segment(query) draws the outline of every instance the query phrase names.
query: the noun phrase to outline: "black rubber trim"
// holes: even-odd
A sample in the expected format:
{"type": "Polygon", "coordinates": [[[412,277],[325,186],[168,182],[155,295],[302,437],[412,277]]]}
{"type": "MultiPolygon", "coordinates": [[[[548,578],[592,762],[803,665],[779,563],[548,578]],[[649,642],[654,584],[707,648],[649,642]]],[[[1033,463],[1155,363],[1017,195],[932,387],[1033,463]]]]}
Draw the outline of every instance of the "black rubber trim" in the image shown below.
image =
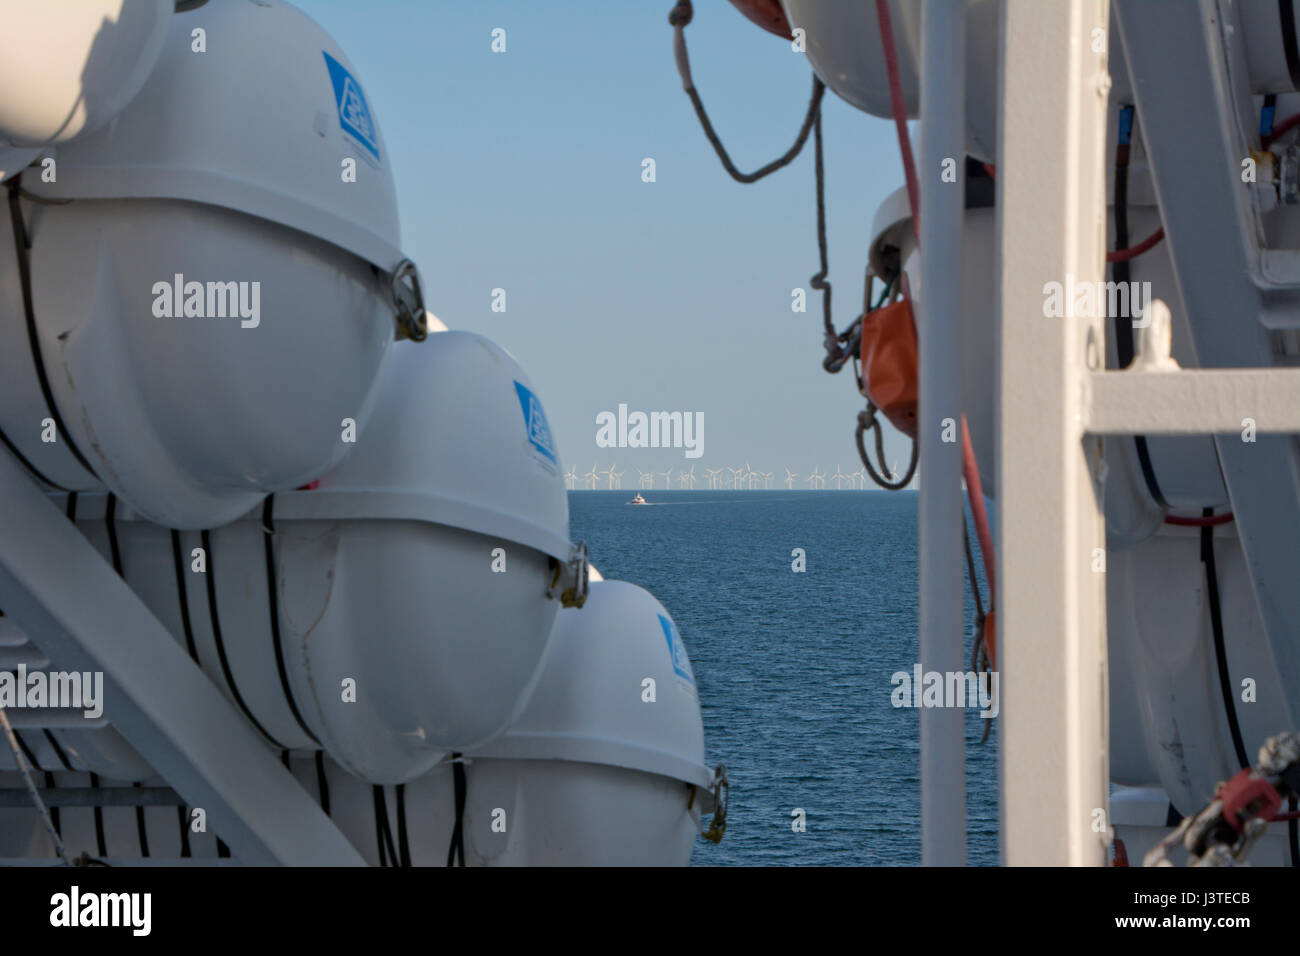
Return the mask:
{"type": "MultiPolygon", "coordinates": [[[[135,809],[136,815],[137,833],[140,850],[142,858],[149,858],[150,856],[145,815],[145,808],[137,805],[135,809]]],[[[141,785],[138,781],[132,785],[138,789],[141,785]]]]}

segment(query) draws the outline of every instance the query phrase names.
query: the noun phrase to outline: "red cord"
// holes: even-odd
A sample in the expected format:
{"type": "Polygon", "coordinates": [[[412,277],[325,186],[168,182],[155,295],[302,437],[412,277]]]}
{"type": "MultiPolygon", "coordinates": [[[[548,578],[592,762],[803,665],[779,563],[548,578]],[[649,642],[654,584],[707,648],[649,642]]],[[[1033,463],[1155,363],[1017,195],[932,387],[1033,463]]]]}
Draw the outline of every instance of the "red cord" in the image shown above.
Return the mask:
{"type": "Polygon", "coordinates": [[[887,71],[891,104],[902,157],[912,219],[914,239],[920,245],[919,190],[910,142],[906,126],[906,114],[888,4],[888,0],[876,0],[876,8],[882,42],[884,59],[887,71]]]}
{"type": "Polygon", "coordinates": [[[1155,246],[1164,239],[1164,230],[1162,226],[1141,242],[1127,249],[1107,252],[1106,257],[1106,262],[1119,262],[1131,260],[1141,255],[1155,246]]]}
{"type": "Polygon", "coordinates": [[[1166,515],[1163,521],[1167,524],[1179,526],[1198,527],[1214,526],[1228,523],[1234,520],[1233,512],[1227,512],[1223,514],[1206,517],[1190,517],[1174,515],[1166,515]]]}
{"type": "MultiPolygon", "coordinates": [[[[915,240],[920,246],[919,199],[915,166],[906,127],[906,116],[898,64],[887,0],[876,0],[876,9],[890,91],[891,103],[904,167],[915,240]]],[[[995,570],[996,562],[992,535],[984,501],[980,477],[966,418],[963,412],[962,419],[963,461],[962,466],[971,510],[980,546],[989,592],[989,611],[991,615],[996,604],[995,570]]],[[[996,669],[996,648],[986,632],[985,645],[991,665],[996,669]]],[[[990,164],[985,166],[993,176],[994,168],[990,164]]]]}
{"type": "MultiPolygon", "coordinates": [[[[1164,231],[1162,226],[1141,242],[1127,249],[1110,251],[1106,255],[1106,262],[1117,262],[1128,261],[1137,257],[1148,251],[1164,239],[1164,231]]],[[[1279,126],[1274,136],[1284,132],[1300,122],[1300,113],[1279,126]]],[[[983,167],[990,177],[996,179],[996,167],[989,163],[984,163],[983,167]]]]}
{"type": "Polygon", "coordinates": [[[1271,133],[1261,138],[1262,145],[1267,147],[1278,138],[1296,126],[1300,124],[1300,114],[1296,114],[1275,125],[1271,133]]]}

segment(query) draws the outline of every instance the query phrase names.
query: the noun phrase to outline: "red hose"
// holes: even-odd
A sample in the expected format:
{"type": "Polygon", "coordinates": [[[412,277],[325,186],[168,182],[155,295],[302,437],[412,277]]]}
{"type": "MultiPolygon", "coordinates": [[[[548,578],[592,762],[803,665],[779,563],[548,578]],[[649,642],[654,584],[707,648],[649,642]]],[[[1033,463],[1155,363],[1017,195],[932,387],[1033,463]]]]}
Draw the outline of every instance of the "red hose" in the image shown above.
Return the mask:
{"type": "Polygon", "coordinates": [[[913,233],[918,247],[920,243],[919,190],[909,136],[906,127],[906,114],[888,4],[887,0],[876,0],[876,9],[888,79],[891,104],[904,167],[910,209],[912,214],[913,233]]]}
{"type": "MultiPolygon", "coordinates": [[[[906,126],[906,114],[888,4],[887,0],[876,0],[876,9],[889,85],[892,109],[904,167],[915,240],[920,247],[919,198],[915,166],[906,126]]],[[[966,418],[963,412],[962,419],[963,462],[962,468],[972,515],[976,528],[989,591],[989,615],[993,614],[996,603],[995,569],[996,561],[992,535],[983,497],[981,481],[966,418]]],[[[991,665],[996,668],[996,645],[986,630],[985,645],[991,665]]]]}
{"type": "Polygon", "coordinates": [[[1206,517],[1192,517],[1173,515],[1166,515],[1163,521],[1167,524],[1179,526],[1201,527],[1222,525],[1234,521],[1234,516],[1232,512],[1227,512],[1223,514],[1206,517]]]}
{"type": "Polygon", "coordinates": [[[1141,255],[1155,246],[1164,238],[1164,230],[1162,226],[1141,242],[1136,245],[1126,249],[1107,252],[1106,257],[1106,262],[1117,262],[1128,261],[1141,255]]]}

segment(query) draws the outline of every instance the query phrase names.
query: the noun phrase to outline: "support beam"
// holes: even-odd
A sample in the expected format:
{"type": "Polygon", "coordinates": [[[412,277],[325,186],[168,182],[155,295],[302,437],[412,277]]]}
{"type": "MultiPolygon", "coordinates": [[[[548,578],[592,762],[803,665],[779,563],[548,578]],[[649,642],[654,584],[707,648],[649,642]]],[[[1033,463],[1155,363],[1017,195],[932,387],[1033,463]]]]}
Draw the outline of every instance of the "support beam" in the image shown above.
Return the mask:
{"type": "MultiPolygon", "coordinates": [[[[1244,69],[1228,69],[1230,59],[1239,61],[1243,33],[1233,6],[1206,0],[1116,0],[1116,17],[1137,102],[1137,123],[1144,142],[1170,254],[1200,365],[1227,368],[1271,367],[1277,362],[1268,325],[1284,327],[1283,315],[1300,316],[1296,290],[1282,288],[1263,272],[1267,258],[1261,255],[1264,229],[1250,192],[1242,187],[1239,167],[1259,118],[1241,114],[1250,104],[1244,69]]],[[[1300,645],[1294,638],[1300,615],[1300,589],[1294,584],[1300,553],[1300,449],[1292,435],[1266,435],[1251,444],[1241,441],[1239,428],[1216,436],[1216,447],[1259,610],[1293,721],[1300,719],[1300,645]]]]}
{"type": "Polygon", "coordinates": [[[1094,372],[1089,375],[1085,431],[1094,434],[1201,435],[1206,434],[1233,435],[1239,443],[1248,421],[1256,433],[1300,433],[1300,368],[1228,369],[1157,372],[1094,372]]]}
{"type": "Polygon", "coordinates": [[[1105,0],[1004,0],[1002,15],[998,172],[1000,339],[998,390],[999,659],[1002,695],[999,758],[1003,863],[1014,865],[1103,865],[1108,838],[1093,827],[1108,801],[1107,682],[1104,575],[1093,571],[1094,558],[1104,549],[1103,522],[1083,433],[1083,377],[1103,353],[1103,328],[1095,318],[1044,319],[1042,290],[1046,282],[1099,282],[1104,271],[1106,54],[1094,52],[1093,31],[1108,27],[1105,0]]]}
{"type": "Polygon", "coordinates": [[[61,669],[104,672],[104,696],[114,724],[140,754],[191,806],[205,808],[210,826],[248,864],[364,865],[362,858],[249,725],[92,546],[6,452],[0,451],[0,606],[61,669]]]}
{"type": "MultiPolygon", "coordinates": [[[[965,0],[924,0],[922,15],[921,147],[918,173],[923,260],[921,288],[917,297],[921,377],[918,416],[920,451],[919,532],[919,654],[922,673],[965,671],[963,644],[962,530],[964,519],[961,497],[961,285],[964,218],[965,96],[965,0]],[[956,162],[957,182],[943,182],[941,171],[956,162]],[[958,441],[943,441],[945,431],[958,441]]],[[[966,861],[965,788],[965,710],[959,707],[921,709],[920,719],[920,767],[923,865],[962,866],[966,861]]]]}

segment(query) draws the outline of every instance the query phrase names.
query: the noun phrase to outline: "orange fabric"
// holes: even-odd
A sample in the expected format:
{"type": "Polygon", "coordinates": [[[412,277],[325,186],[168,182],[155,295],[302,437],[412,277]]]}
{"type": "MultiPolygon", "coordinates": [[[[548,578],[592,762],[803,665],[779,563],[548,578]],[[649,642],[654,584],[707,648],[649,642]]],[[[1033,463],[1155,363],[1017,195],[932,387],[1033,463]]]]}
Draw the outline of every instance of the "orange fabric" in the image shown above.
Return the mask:
{"type": "Polygon", "coordinates": [[[867,315],[862,324],[861,351],[862,376],[871,400],[897,429],[912,438],[917,436],[918,379],[918,349],[915,327],[909,302],[905,298],[875,310],[867,315]]]}

